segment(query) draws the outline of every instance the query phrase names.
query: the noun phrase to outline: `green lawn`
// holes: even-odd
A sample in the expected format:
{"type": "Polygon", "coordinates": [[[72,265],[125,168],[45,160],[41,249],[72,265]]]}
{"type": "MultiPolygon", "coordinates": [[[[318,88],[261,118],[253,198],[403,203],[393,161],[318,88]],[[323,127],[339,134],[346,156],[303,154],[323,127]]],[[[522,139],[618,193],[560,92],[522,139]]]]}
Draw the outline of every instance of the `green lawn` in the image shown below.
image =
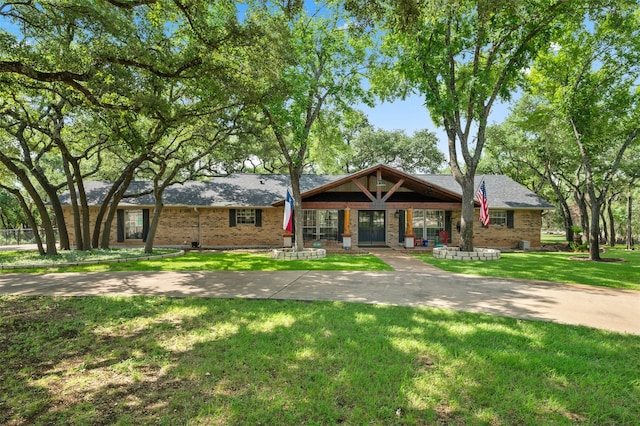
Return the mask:
{"type": "MultiPolygon", "coordinates": [[[[393,269],[373,255],[351,255],[329,254],[326,258],[314,260],[277,260],[271,259],[268,253],[227,252],[213,253],[193,251],[181,256],[171,258],[134,261],[93,265],[87,265],[30,269],[8,269],[3,272],[100,272],[123,271],[216,271],[225,270],[248,271],[254,270],[271,271],[296,270],[334,270],[357,271],[389,271],[393,269]]],[[[17,252],[0,252],[0,263],[15,265],[24,264],[20,258],[21,254],[17,252]]],[[[76,262],[81,253],[74,251],[76,262]]],[[[31,263],[38,262],[31,255],[31,263]]]]}
{"type": "Polygon", "coordinates": [[[541,236],[541,242],[544,244],[556,244],[567,243],[565,234],[564,233],[560,234],[556,234],[542,233],[541,236]]]}
{"type": "MultiPolygon", "coordinates": [[[[640,290],[640,251],[627,251],[620,248],[608,249],[603,258],[623,258],[625,262],[589,262],[570,260],[571,256],[586,256],[586,254],[567,252],[502,253],[500,261],[480,262],[464,262],[436,259],[429,253],[415,255],[419,259],[445,270],[457,273],[563,282],[640,290]]],[[[194,251],[178,257],[161,259],[130,261],[123,260],[118,263],[57,267],[52,266],[34,269],[6,269],[1,272],[30,272],[34,273],[55,272],[100,272],[123,271],[209,271],[232,270],[242,271],[259,270],[266,271],[291,270],[390,271],[390,267],[373,255],[348,255],[330,254],[324,259],[309,261],[272,260],[267,253],[227,252],[219,252],[215,253],[194,251]]],[[[62,261],[81,261],[85,255],[91,258],[110,256],[119,256],[130,257],[142,252],[112,250],[107,253],[85,253],[75,252],[59,255],[68,257],[45,258],[44,261],[53,264],[62,261]]],[[[0,252],[0,265],[17,265],[41,261],[42,257],[29,252],[0,252]]]]}
{"type": "Polygon", "coordinates": [[[87,297],[65,298],[0,296],[0,424],[166,424],[372,424],[529,425],[552,424],[636,424],[640,416],[640,337],[571,326],[430,309],[321,302],[317,303],[150,297],[87,297]]]}
{"type": "Polygon", "coordinates": [[[529,279],[559,282],[574,283],[617,288],[640,290],[640,252],[621,249],[608,249],[602,258],[623,258],[624,262],[589,262],[569,259],[578,256],[586,257],[585,253],[556,252],[502,253],[499,261],[472,261],[464,262],[434,258],[430,253],[417,255],[418,258],[441,269],[457,273],[501,277],[529,279]]]}

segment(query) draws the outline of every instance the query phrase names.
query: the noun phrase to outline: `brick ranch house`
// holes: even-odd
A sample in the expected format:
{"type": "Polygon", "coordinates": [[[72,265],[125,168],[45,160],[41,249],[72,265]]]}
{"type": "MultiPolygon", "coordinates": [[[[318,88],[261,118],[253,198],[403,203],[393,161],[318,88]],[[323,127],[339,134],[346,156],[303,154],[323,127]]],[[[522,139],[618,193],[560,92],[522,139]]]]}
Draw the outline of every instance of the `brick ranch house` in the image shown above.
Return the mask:
{"type": "MultiPolygon", "coordinates": [[[[442,230],[448,231],[448,243],[458,244],[461,212],[461,190],[451,175],[414,175],[383,165],[379,165],[352,174],[336,176],[322,175],[304,175],[301,180],[302,202],[303,216],[305,246],[317,241],[327,247],[341,247],[347,218],[352,247],[380,246],[403,247],[409,219],[418,246],[424,239],[431,248],[442,230]]],[[[289,175],[234,174],[205,181],[193,181],[168,187],[164,195],[164,206],[154,242],[155,246],[196,246],[208,248],[239,247],[283,247],[283,231],[284,199],[289,182],[289,175]]],[[[505,176],[486,175],[485,180],[491,223],[486,229],[478,221],[479,210],[477,201],[474,228],[474,245],[479,247],[514,248],[522,241],[528,241],[532,248],[539,247],[543,211],[554,207],[525,187],[505,176]]],[[[152,194],[122,199],[111,232],[112,246],[140,245],[145,241],[149,219],[154,207],[154,200],[152,194]]],[[[91,211],[90,216],[95,216],[110,182],[87,182],[86,191],[91,211]]],[[[61,196],[67,223],[73,223],[72,211],[67,193],[61,196]]],[[[130,193],[138,193],[151,188],[151,182],[133,182],[129,188],[130,193]]],[[[71,243],[75,243],[74,227],[68,226],[71,243]]],[[[477,186],[482,177],[476,177],[477,186]]]]}

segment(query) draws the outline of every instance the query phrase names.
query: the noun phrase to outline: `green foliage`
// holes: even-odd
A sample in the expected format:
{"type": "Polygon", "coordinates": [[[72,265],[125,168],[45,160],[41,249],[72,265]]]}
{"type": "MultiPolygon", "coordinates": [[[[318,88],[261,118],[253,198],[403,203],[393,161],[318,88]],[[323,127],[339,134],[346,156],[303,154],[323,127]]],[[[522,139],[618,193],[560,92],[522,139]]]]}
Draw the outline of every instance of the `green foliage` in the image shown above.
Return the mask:
{"type": "Polygon", "coordinates": [[[588,243],[577,243],[574,241],[570,242],[569,241],[569,246],[572,251],[575,252],[583,252],[588,251],[589,245],[588,243]]]}
{"type": "Polygon", "coordinates": [[[316,159],[317,170],[321,173],[350,173],[377,165],[382,164],[401,169],[409,173],[437,173],[445,161],[444,154],[438,149],[436,135],[426,129],[415,132],[411,137],[401,130],[388,131],[367,126],[361,129],[350,139],[345,139],[340,150],[331,150],[330,154],[319,152],[311,151],[311,157],[316,159]]]}
{"type": "Polygon", "coordinates": [[[13,229],[21,227],[22,224],[26,224],[27,220],[23,212],[19,203],[14,196],[10,194],[4,189],[0,188],[0,228],[5,229],[13,229]]]}

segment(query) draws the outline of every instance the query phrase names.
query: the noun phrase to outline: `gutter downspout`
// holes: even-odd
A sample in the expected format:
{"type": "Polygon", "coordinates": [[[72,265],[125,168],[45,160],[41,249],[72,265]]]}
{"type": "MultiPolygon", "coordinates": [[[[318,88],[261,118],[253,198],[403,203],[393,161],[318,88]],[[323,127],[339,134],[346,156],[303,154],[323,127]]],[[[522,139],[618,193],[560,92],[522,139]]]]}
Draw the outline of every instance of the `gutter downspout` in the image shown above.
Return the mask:
{"type": "Polygon", "coordinates": [[[197,207],[193,207],[195,213],[196,211],[197,215],[197,238],[198,248],[201,248],[201,223],[200,212],[197,207]]]}

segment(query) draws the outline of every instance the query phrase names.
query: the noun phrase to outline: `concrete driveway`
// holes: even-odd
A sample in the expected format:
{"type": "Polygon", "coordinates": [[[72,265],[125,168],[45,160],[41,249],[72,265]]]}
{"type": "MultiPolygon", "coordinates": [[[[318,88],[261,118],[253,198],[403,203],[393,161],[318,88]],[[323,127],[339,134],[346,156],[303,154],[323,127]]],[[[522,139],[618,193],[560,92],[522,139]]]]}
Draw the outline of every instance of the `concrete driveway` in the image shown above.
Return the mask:
{"type": "Polygon", "coordinates": [[[76,296],[105,295],[161,295],[181,297],[241,298],[287,300],[319,300],[430,307],[586,326],[618,332],[640,335],[640,292],[587,286],[460,275],[443,272],[400,252],[375,253],[397,270],[392,272],[287,271],[283,272],[139,272],[36,274],[0,274],[0,294],[76,296]]]}

